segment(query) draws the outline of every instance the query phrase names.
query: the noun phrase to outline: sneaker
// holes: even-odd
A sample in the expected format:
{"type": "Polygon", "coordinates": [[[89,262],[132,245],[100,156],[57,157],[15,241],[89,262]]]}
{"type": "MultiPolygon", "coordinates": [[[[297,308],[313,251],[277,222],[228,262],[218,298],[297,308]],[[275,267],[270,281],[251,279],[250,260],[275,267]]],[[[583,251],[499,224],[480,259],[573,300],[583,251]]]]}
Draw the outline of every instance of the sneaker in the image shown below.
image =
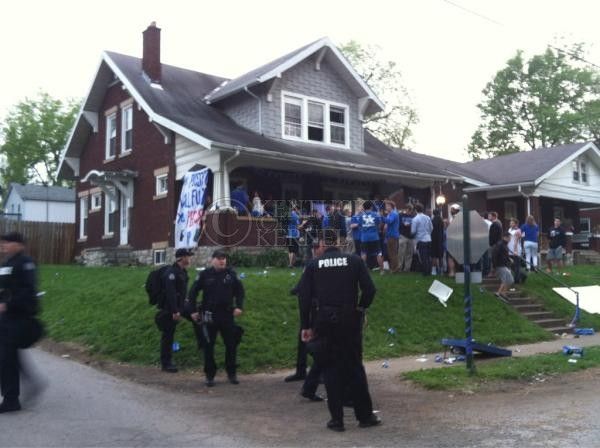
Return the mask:
{"type": "Polygon", "coordinates": [[[344,422],[339,420],[335,420],[331,419],[327,424],[327,428],[333,431],[340,432],[341,432],[345,431],[344,422]]]}
{"type": "Polygon", "coordinates": [[[296,372],[296,373],[293,374],[285,377],[284,380],[284,382],[291,382],[300,381],[304,381],[306,377],[306,374],[304,374],[296,372]]]}
{"type": "Polygon", "coordinates": [[[205,381],[205,385],[208,387],[214,387],[215,385],[215,383],[214,378],[206,378],[205,381]]]}
{"type": "Polygon", "coordinates": [[[0,405],[0,413],[13,412],[21,410],[21,406],[19,400],[17,399],[8,401],[5,399],[0,405]]]}
{"type": "Polygon", "coordinates": [[[175,373],[179,371],[178,370],[175,365],[171,364],[167,365],[162,366],[161,370],[165,372],[171,373],[175,373]]]}
{"type": "Polygon", "coordinates": [[[237,375],[235,374],[231,374],[227,376],[230,383],[234,385],[238,385],[239,384],[239,380],[237,379],[237,375]]]}
{"type": "Polygon", "coordinates": [[[360,421],[358,426],[362,428],[364,428],[376,426],[380,425],[382,422],[380,418],[373,414],[371,414],[371,415],[368,419],[360,421]]]}
{"type": "Polygon", "coordinates": [[[311,393],[313,394],[303,391],[299,394],[303,397],[313,402],[320,402],[324,401],[324,398],[318,394],[314,393],[311,393]]]}

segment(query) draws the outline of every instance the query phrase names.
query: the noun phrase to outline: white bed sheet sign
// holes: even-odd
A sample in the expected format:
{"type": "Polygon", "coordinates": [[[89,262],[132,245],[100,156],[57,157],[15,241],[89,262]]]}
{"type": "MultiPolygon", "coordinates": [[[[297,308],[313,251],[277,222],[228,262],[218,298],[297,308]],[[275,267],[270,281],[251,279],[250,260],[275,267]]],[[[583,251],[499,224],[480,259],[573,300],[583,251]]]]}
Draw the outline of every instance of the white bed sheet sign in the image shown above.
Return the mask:
{"type": "MultiPolygon", "coordinates": [[[[592,285],[594,286],[573,287],[572,289],[579,293],[579,304],[580,308],[590,313],[600,313],[600,285],[592,285]]],[[[576,303],[576,296],[574,292],[567,288],[563,287],[557,287],[552,289],[562,297],[575,305],[576,303]]]]}

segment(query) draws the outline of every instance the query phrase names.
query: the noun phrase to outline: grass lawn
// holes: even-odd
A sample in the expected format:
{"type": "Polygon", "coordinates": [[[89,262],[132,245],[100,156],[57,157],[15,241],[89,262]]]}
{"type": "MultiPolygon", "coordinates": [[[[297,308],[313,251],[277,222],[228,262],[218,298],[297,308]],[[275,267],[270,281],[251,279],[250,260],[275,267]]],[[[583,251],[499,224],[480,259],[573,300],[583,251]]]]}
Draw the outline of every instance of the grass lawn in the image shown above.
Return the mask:
{"type": "Polygon", "coordinates": [[[516,380],[527,381],[546,376],[552,376],[600,366],[600,347],[589,347],[584,349],[584,357],[577,359],[577,363],[572,363],[568,361],[570,357],[560,353],[537,355],[521,358],[507,358],[496,360],[492,360],[482,363],[477,363],[475,375],[469,375],[464,365],[432,369],[427,369],[405,373],[403,377],[411,380],[429,389],[445,390],[468,389],[476,389],[493,381],[504,380],[516,380]]]}
{"type": "MultiPolygon", "coordinates": [[[[541,299],[548,311],[553,311],[556,315],[570,319],[575,315],[575,306],[554,292],[552,288],[562,286],[545,275],[540,273],[530,273],[526,283],[520,287],[534,297],[541,299]]],[[[587,286],[600,284],[600,270],[598,266],[588,265],[580,265],[576,266],[570,266],[565,269],[571,275],[567,276],[551,275],[555,278],[570,286],[587,286]]],[[[577,327],[591,327],[600,331],[600,314],[591,314],[581,310],[580,321],[577,327]]]]}
{"type": "MultiPolygon", "coordinates": [[[[155,309],[148,305],[143,285],[150,268],[55,266],[46,265],[41,268],[40,290],[45,291],[42,316],[51,338],[58,341],[72,341],[89,347],[93,352],[121,361],[146,364],[158,364],[159,333],[154,324],[155,309]]],[[[376,273],[373,277],[379,291],[369,312],[364,345],[365,359],[372,359],[443,350],[439,342],[442,337],[462,338],[464,334],[462,287],[447,281],[455,290],[446,308],[426,292],[434,279],[415,274],[380,276],[376,273]],[[391,328],[396,329],[395,335],[387,331],[391,328]]],[[[246,330],[239,352],[240,370],[246,372],[294,366],[295,361],[298,321],[297,298],[288,294],[302,273],[300,269],[269,269],[266,276],[257,268],[239,268],[238,273],[245,273],[246,309],[239,322],[246,330]]],[[[552,338],[547,332],[532,324],[488,293],[474,286],[474,336],[477,341],[501,345],[532,342],[552,338]]],[[[180,366],[192,368],[202,364],[196,348],[190,323],[186,321],[178,326],[176,337],[182,349],[173,359],[180,366]]],[[[217,343],[217,361],[222,363],[222,345],[217,343]]]]}

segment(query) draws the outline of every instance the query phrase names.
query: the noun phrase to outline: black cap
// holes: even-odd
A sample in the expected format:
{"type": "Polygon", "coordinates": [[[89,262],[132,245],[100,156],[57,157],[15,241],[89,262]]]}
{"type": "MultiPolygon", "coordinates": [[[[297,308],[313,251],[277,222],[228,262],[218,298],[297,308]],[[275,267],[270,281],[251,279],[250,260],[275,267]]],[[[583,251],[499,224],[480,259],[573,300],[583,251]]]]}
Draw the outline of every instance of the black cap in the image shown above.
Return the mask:
{"type": "Polygon", "coordinates": [[[227,257],[227,253],[224,251],[220,249],[216,250],[215,250],[212,255],[212,258],[225,258],[227,257]]]}
{"type": "Polygon", "coordinates": [[[191,250],[184,248],[179,248],[181,249],[177,249],[175,253],[175,258],[178,259],[179,259],[186,256],[191,256],[194,254],[191,250]]]}
{"type": "Polygon", "coordinates": [[[17,232],[11,232],[4,235],[0,236],[0,241],[10,242],[14,242],[23,244],[25,243],[25,239],[21,233],[17,232]]]}

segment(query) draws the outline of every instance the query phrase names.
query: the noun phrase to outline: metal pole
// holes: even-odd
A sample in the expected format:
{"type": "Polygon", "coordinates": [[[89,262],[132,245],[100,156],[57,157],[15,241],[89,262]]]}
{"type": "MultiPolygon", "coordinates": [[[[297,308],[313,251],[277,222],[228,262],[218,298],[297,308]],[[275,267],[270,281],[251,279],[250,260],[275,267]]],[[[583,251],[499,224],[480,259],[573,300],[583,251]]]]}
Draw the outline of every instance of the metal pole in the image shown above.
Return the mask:
{"type": "Polygon", "coordinates": [[[579,292],[574,290],[571,290],[575,293],[576,297],[576,307],[575,314],[570,324],[570,326],[575,327],[579,321],[580,315],[579,296],[579,292]]]}
{"type": "Polygon", "coordinates": [[[468,197],[466,194],[462,196],[463,222],[463,235],[464,257],[464,297],[465,331],[465,341],[466,363],[467,369],[470,374],[474,374],[475,368],[473,360],[472,315],[471,274],[471,265],[470,228],[470,213],[468,205],[468,197]]]}

